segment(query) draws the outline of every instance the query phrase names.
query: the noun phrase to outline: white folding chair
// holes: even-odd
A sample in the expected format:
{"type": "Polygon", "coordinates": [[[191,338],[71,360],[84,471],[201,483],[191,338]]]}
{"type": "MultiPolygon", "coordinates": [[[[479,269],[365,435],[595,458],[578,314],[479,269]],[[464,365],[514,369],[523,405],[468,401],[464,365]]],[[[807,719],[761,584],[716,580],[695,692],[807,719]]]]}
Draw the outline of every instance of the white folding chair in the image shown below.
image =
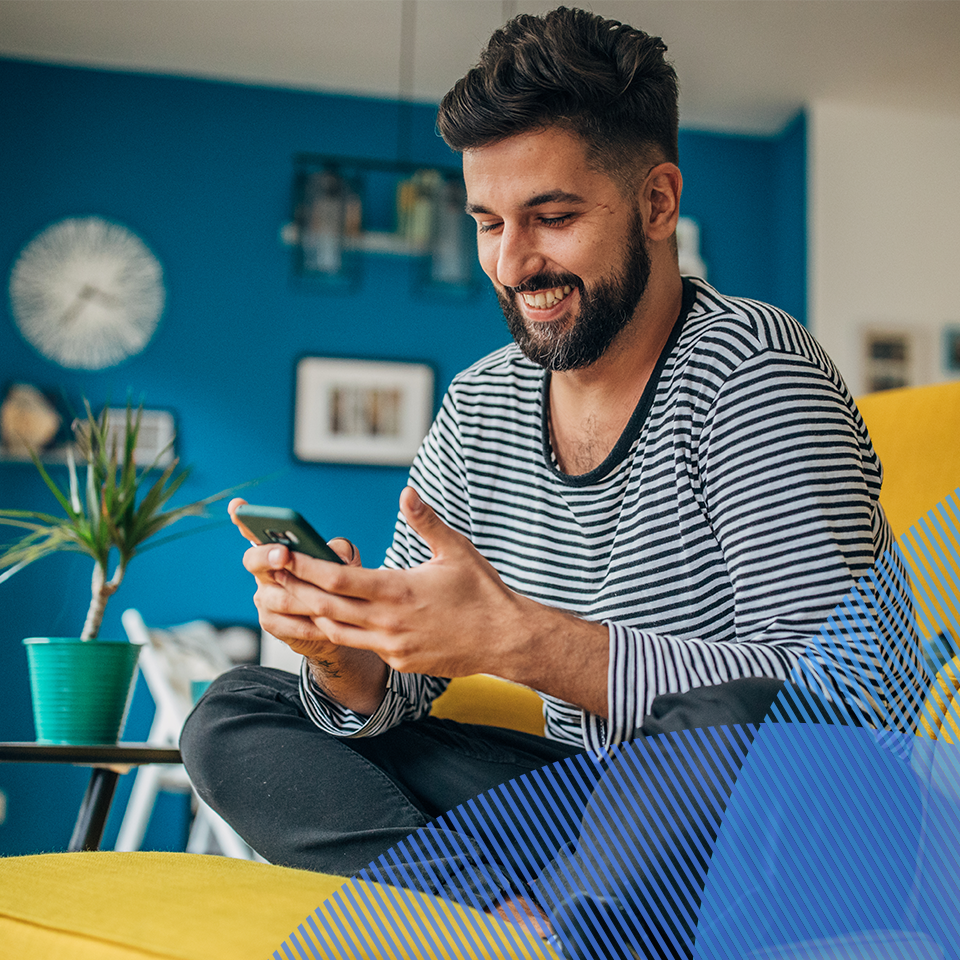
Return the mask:
{"type": "MultiPolygon", "coordinates": [[[[230,659],[216,641],[216,631],[209,625],[200,621],[169,630],[150,630],[137,610],[131,608],[122,613],[122,623],[131,642],[142,644],[138,665],[157,708],[147,742],[158,745],[177,745],[183,724],[193,705],[192,680],[212,680],[231,666],[230,659]]],[[[138,769],[115,845],[117,851],[139,850],[159,791],[191,792],[195,812],[186,847],[188,853],[216,852],[238,859],[261,859],[231,827],[196,794],[182,765],[156,765],[144,765],[138,769]]]]}

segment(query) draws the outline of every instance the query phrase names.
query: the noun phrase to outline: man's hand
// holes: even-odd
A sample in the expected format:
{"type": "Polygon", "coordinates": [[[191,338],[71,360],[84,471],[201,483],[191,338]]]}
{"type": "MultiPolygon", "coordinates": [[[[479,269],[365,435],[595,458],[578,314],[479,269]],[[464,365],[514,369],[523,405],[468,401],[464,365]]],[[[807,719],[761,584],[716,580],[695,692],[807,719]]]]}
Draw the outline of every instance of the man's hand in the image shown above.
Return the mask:
{"type": "Polygon", "coordinates": [[[311,622],[334,644],[376,651],[382,659],[401,672],[420,672],[443,676],[459,676],[487,670],[507,653],[502,637],[517,632],[527,600],[509,590],[491,565],[476,550],[469,541],[443,523],[409,486],[401,496],[401,510],[413,529],[424,539],[434,556],[427,563],[405,570],[374,570],[326,564],[295,553],[282,570],[272,570],[273,578],[288,591],[296,610],[308,611],[311,622]]]}
{"type": "MultiPolygon", "coordinates": [[[[340,703],[361,713],[372,714],[383,698],[386,667],[379,658],[364,651],[356,651],[333,644],[311,618],[307,609],[278,581],[277,574],[281,572],[289,585],[296,579],[287,572],[297,558],[308,559],[278,544],[260,545],[236,515],[236,509],[246,501],[236,498],[227,505],[231,519],[253,546],[244,555],[244,566],[256,578],[257,588],[254,598],[262,628],[308,659],[314,676],[322,687],[340,703]]],[[[362,559],[353,544],[342,538],[335,538],[328,543],[346,565],[359,567],[362,559]]],[[[327,561],[314,561],[330,567],[340,567],[327,561]]]]}
{"type": "MultiPolygon", "coordinates": [[[[509,589],[493,567],[466,538],[447,526],[410,486],[402,492],[399,505],[408,524],[428,545],[433,557],[424,564],[404,570],[366,570],[355,564],[340,566],[297,554],[269,554],[261,576],[270,576],[286,593],[285,607],[278,612],[289,632],[300,630],[306,643],[321,635],[328,644],[372,653],[398,671],[451,677],[487,672],[525,683],[605,715],[606,709],[607,628],[538,603],[509,589]],[[308,618],[313,630],[302,624],[308,618]]],[[[281,607],[270,592],[272,609],[281,607]]]]}

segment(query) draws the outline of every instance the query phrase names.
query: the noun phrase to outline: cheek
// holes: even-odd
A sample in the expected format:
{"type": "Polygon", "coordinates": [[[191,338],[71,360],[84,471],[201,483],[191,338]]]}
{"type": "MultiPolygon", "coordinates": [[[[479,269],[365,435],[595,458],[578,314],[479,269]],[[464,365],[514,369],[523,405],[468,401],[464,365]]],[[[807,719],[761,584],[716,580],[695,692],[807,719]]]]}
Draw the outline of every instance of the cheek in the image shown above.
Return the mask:
{"type": "Polygon", "coordinates": [[[491,281],[498,284],[497,277],[497,270],[499,255],[499,247],[496,241],[490,238],[486,238],[478,234],[477,240],[478,258],[481,268],[491,281]]]}

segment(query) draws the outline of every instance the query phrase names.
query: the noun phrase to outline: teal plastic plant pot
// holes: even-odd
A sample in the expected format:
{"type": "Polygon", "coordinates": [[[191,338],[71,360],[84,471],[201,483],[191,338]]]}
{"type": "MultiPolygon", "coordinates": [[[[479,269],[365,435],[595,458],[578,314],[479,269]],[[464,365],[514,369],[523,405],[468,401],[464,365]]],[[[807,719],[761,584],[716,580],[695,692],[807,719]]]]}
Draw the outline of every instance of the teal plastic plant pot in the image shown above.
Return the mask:
{"type": "Polygon", "coordinates": [[[122,641],[96,639],[82,641],[77,638],[28,638],[23,641],[27,652],[37,742],[63,744],[112,744],[118,741],[130,702],[140,645],[122,641]]]}

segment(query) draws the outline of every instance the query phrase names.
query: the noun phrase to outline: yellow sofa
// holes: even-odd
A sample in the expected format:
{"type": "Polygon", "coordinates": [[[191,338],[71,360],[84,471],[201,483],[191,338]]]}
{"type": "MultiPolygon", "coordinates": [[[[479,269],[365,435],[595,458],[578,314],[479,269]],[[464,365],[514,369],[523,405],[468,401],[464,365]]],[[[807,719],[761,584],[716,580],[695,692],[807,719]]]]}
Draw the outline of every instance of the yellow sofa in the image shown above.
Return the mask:
{"type": "Polygon", "coordinates": [[[857,402],[884,467],[884,477],[881,500],[896,537],[900,537],[932,508],[960,487],[960,381],[930,386],[883,391],[859,398],[857,402]]]}
{"type": "MultiPolygon", "coordinates": [[[[319,954],[307,944],[324,944],[319,955],[334,958],[410,958],[551,957],[555,954],[531,933],[470,910],[449,905],[428,896],[259,863],[193,854],[96,852],[0,858],[0,956],[50,960],[143,960],[160,957],[181,960],[248,960],[308,958],[319,954]],[[335,936],[314,930],[307,919],[322,903],[335,936]]],[[[960,383],[864,397],[860,405],[887,470],[883,503],[899,536],[960,483],[960,383]]],[[[456,680],[433,708],[438,715],[543,732],[538,699],[531,691],[484,676],[456,680]]],[[[960,745],[960,657],[941,671],[925,712],[922,735],[945,744],[960,745]]],[[[926,761],[935,768],[940,759],[930,750],[926,761]]]]}
{"type": "MultiPolygon", "coordinates": [[[[51,960],[146,960],[157,957],[184,960],[262,960],[272,956],[313,911],[346,883],[345,879],[249,861],[186,853],[107,851],[47,854],[0,859],[0,957],[51,960]]],[[[439,960],[551,957],[553,952],[527,931],[472,910],[453,906],[430,896],[399,890],[373,890],[370,884],[349,881],[362,905],[331,902],[331,915],[343,932],[323,955],[335,960],[430,957],[439,960]],[[470,942],[464,942],[462,930],[470,930],[470,942]]],[[[543,723],[539,697],[529,689],[479,675],[455,681],[433,707],[436,714],[469,722],[492,723],[542,734],[543,723]]]]}
{"type": "MultiPolygon", "coordinates": [[[[48,854],[0,859],[0,957],[36,960],[253,960],[328,957],[332,960],[423,960],[480,960],[484,958],[551,958],[557,955],[529,932],[466,908],[454,907],[430,896],[392,889],[377,890],[361,882],[253,862],[198,854],[89,852],[48,854]],[[332,943],[324,933],[296,932],[322,903],[339,934],[332,943]],[[313,946],[300,953],[279,952],[292,933],[295,941],[313,946]],[[353,895],[345,901],[333,896],[349,882],[353,895]]],[[[447,716],[457,715],[456,702],[462,692],[466,715],[488,708],[490,694],[505,707],[514,698],[518,723],[536,723],[529,691],[511,689],[489,678],[466,678],[460,691],[455,683],[441,708],[447,716]]],[[[938,677],[937,696],[929,700],[925,718],[926,733],[960,749],[960,657],[938,677]]],[[[931,754],[926,760],[935,779],[938,757],[931,754]]],[[[956,752],[944,761],[956,766],[956,752]]]]}

